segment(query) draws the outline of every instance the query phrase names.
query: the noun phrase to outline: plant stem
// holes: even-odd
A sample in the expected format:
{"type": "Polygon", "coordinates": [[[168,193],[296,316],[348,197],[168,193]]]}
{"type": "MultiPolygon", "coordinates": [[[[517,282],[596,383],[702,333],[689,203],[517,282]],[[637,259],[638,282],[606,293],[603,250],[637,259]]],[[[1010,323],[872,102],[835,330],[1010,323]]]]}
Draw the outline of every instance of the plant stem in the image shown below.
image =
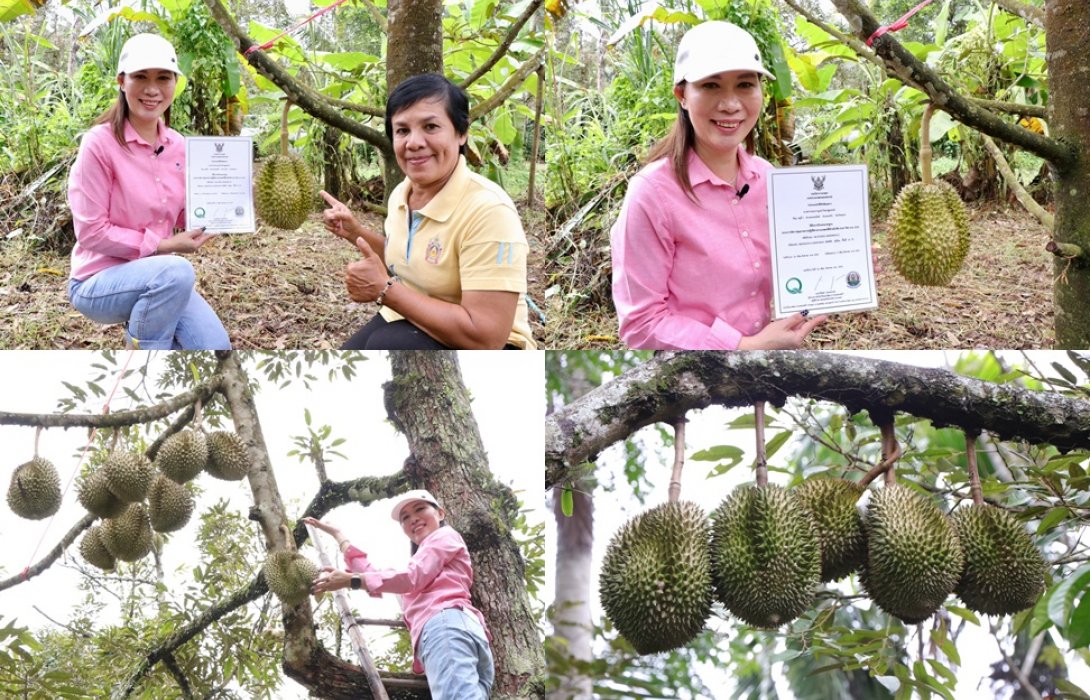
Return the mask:
{"type": "Polygon", "coordinates": [[[756,482],[758,487],[766,486],[768,481],[766,453],[764,434],[765,420],[765,414],[764,412],[765,402],[760,401],[755,403],[755,425],[757,449],[757,459],[755,467],[756,475],[756,482]]]}
{"type": "Polygon", "coordinates": [[[674,422],[675,446],[675,456],[670,484],[669,483],[668,497],[669,503],[677,503],[680,494],[681,481],[681,473],[684,466],[684,457],[685,425],[687,421],[684,417],[681,417],[674,422]]]}
{"type": "Polygon", "coordinates": [[[928,185],[932,184],[932,150],[930,136],[930,123],[934,108],[934,104],[929,102],[926,107],[921,120],[920,153],[921,172],[923,184],[928,185]]]}

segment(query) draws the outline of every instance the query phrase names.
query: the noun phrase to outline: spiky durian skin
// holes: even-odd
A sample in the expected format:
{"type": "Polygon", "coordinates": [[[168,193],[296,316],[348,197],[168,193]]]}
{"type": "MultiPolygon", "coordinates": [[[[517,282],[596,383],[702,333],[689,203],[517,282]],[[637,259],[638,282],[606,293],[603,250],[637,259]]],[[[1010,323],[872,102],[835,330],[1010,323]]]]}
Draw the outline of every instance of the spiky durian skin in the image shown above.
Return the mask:
{"type": "Polygon", "coordinates": [[[208,435],[208,445],[209,455],[205,470],[214,478],[233,481],[242,480],[249,472],[249,462],[243,442],[237,434],[225,431],[215,431],[208,435]]]}
{"type": "Polygon", "coordinates": [[[285,605],[296,605],[304,601],[309,594],[310,587],[319,572],[318,567],[311,561],[296,552],[281,550],[270,553],[263,568],[265,579],[269,588],[285,605]]]}
{"type": "Polygon", "coordinates": [[[313,207],[317,192],[314,179],[302,158],[294,153],[273,155],[267,159],[254,181],[254,198],[256,211],[264,222],[277,228],[289,230],[297,229],[306,219],[313,207]]]}
{"type": "Polygon", "coordinates": [[[809,515],[814,525],[821,549],[822,560],[820,577],[822,582],[835,581],[856,571],[862,566],[866,558],[866,537],[861,516],[856,504],[865,489],[857,483],[842,479],[817,478],[806,481],[793,491],[799,504],[809,515]]]}
{"type": "Polygon", "coordinates": [[[894,484],[875,491],[869,503],[864,521],[867,538],[867,561],[859,579],[867,593],[881,609],[910,624],[922,622],[939,608],[954,589],[960,577],[964,563],[963,550],[951,523],[934,502],[904,485],[894,484]]]}
{"type": "Polygon", "coordinates": [[[604,611],[617,629],[640,654],[650,654],[680,647],[692,640],[703,628],[711,610],[712,586],[708,545],[709,527],[703,510],[696,503],[684,501],[659,505],[633,518],[614,535],[606,550],[599,582],[600,598],[604,611]]]}
{"type": "Polygon", "coordinates": [[[740,487],[730,494],[712,514],[712,568],[716,597],[735,615],[751,626],[762,628],[776,628],[796,618],[810,606],[822,567],[820,547],[812,523],[791,492],[772,484],[759,487],[750,485],[740,487]]]}
{"type": "Polygon", "coordinates": [[[153,542],[153,534],[146,510],[142,504],[136,503],[129,505],[123,513],[115,518],[103,520],[101,535],[102,542],[110,554],[123,561],[135,561],[147,555],[151,550],[153,542]]]}
{"type": "Polygon", "coordinates": [[[101,518],[110,518],[115,517],[124,511],[127,505],[124,501],[118,498],[110,491],[105,477],[101,469],[86,476],[78,485],[78,499],[81,505],[91,513],[101,518]]]}
{"type": "Polygon", "coordinates": [[[186,525],[190,518],[194,507],[194,500],[187,488],[159,473],[153,482],[148,495],[148,509],[151,525],[154,530],[162,533],[174,531],[180,529],[186,525]]]}
{"type": "Polygon", "coordinates": [[[144,454],[132,452],[114,452],[105,462],[100,471],[111,493],[121,501],[125,503],[134,503],[143,500],[146,496],[155,472],[144,454]]]}
{"type": "Polygon", "coordinates": [[[100,525],[94,525],[86,531],[80,541],[79,548],[81,556],[89,563],[102,570],[113,570],[116,565],[116,559],[106,548],[101,538],[101,529],[100,525]]]}
{"type": "Polygon", "coordinates": [[[39,457],[35,458],[18,466],[13,472],[7,496],[8,505],[15,514],[21,517],[34,520],[46,518],[56,513],[61,504],[60,478],[52,463],[39,457]]]}
{"type": "Polygon", "coordinates": [[[995,506],[974,504],[957,510],[951,515],[951,520],[965,553],[965,566],[955,591],[968,608],[981,613],[1001,615],[1012,614],[1034,605],[1044,590],[1047,564],[1022,523],[1009,513],[995,506]]]}
{"type": "Polygon", "coordinates": [[[204,469],[208,459],[208,451],[207,438],[203,431],[186,429],[173,434],[163,442],[156,457],[156,463],[164,475],[180,484],[190,481],[204,469]]]}
{"type": "Polygon", "coordinates": [[[895,268],[907,280],[918,285],[947,286],[961,268],[969,250],[969,219],[964,205],[954,188],[944,181],[935,181],[928,185],[914,182],[902,188],[889,214],[888,241],[895,268]]]}

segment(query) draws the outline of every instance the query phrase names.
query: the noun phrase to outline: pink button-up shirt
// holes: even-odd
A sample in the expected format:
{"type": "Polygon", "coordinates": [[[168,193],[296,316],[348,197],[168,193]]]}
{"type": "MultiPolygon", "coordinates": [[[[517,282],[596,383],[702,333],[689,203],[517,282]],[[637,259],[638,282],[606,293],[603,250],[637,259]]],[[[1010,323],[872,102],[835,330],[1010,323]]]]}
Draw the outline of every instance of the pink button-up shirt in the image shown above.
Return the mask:
{"type": "Polygon", "coordinates": [[[163,151],[156,155],[154,148],[140,137],[130,123],[125,123],[125,139],[130,150],[125,150],[117,141],[109,124],[95,125],[83,136],[78,155],[69,175],[68,196],[77,241],[71,255],[72,279],[84,280],[106,268],[154,254],[160,241],[171,236],[175,225],[183,226],[185,201],[185,146],[183,137],[160,122],[158,135],[163,151]]]}
{"type": "Polygon", "coordinates": [[[414,651],[413,668],[414,673],[424,673],[424,668],[417,655],[417,644],[423,627],[432,616],[444,609],[458,607],[476,616],[491,641],[491,637],[483,616],[470,602],[470,590],[473,580],[473,571],[468,551],[461,535],[450,526],[443,526],[430,534],[422,541],[405,570],[378,569],[369,562],[366,554],[354,546],[349,546],[343,555],[349,571],[363,574],[362,582],[373,597],[378,597],[383,593],[401,594],[401,604],[414,651]]]}
{"type": "Polygon", "coordinates": [[[689,160],[689,178],[699,202],[695,204],[686,194],[674,174],[669,159],[658,160],[645,167],[630,181],[624,205],[611,233],[614,302],[619,316],[621,338],[633,349],[736,349],[742,337],[755,334],[770,322],[771,281],[766,182],[766,173],[773,168],[768,162],[739,148],[739,171],[737,184],[724,182],[692,151],[689,160]],[[738,193],[748,185],[748,189],[741,198],[738,193]]]}

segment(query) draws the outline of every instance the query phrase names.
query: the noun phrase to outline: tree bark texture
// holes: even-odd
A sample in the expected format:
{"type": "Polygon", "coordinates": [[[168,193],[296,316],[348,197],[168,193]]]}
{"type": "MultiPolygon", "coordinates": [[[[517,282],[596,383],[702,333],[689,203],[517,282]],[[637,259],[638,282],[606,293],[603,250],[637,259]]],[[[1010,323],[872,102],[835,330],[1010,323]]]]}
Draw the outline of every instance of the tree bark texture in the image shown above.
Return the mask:
{"type": "MultiPolygon", "coordinates": [[[[474,565],[473,603],[483,613],[493,635],[492,648],[496,664],[495,698],[540,697],[543,692],[544,656],[537,625],[524,584],[524,564],[511,532],[512,517],[516,514],[516,500],[511,490],[493,479],[454,352],[391,351],[392,381],[386,385],[386,409],[391,422],[406,436],[411,453],[404,468],[413,485],[429,489],[446,509],[446,521],[464,536],[474,565]]],[[[537,463],[536,455],[526,454],[527,470],[537,463]]]]}
{"type": "Polygon", "coordinates": [[[1051,444],[1061,450],[1090,449],[1090,401],[1073,399],[1057,394],[961,377],[946,370],[915,367],[854,356],[808,351],[754,351],[746,352],[712,352],[662,353],[545,418],[546,488],[574,480],[587,471],[579,465],[594,460],[599,452],[644,426],[657,422],[671,422],[690,410],[715,404],[731,407],[747,406],[761,399],[781,406],[790,395],[842,403],[852,414],[866,409],[874,420],[900,412],[931,419],[935,427],[953,426],[968,430],[987,431],[999,439],[1051,444]]]}

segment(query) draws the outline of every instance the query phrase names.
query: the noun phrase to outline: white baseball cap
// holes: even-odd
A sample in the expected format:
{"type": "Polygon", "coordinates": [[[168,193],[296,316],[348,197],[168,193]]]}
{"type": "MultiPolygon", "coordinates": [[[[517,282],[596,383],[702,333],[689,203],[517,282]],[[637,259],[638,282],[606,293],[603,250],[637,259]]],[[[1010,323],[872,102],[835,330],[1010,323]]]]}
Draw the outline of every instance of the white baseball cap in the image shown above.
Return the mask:
{"type": "Polygon", "coordinates": [[[415,501],[424,501],[433,505],[437,508],[441,507],[435,497],[427,490],[420,489],[406,492],[395,504],[391,512],[392,519],[398,522],[402,508],[409,503],[415,501]]]}
{"type": "Polygon", "coordinates": [[[750,34],[736,25],[722,21],[707,21],[690,29],[681,39],[675,60],[674,77],[675,86],[683,81],[692,82],[717,73],[728,71],[753,71],[774,80],[773,75],[763,66],[756,42],[750,34]]]}
{"type": "Polygon", "coordinates": [[[178,63],[176,52],[172,44],[161,36],[148,33],[142,33],[133,36],[125,42],[122,48],[117,69],[117,75],[148,69],[158,69],[169,70],[182,76],[178,63]]]}

